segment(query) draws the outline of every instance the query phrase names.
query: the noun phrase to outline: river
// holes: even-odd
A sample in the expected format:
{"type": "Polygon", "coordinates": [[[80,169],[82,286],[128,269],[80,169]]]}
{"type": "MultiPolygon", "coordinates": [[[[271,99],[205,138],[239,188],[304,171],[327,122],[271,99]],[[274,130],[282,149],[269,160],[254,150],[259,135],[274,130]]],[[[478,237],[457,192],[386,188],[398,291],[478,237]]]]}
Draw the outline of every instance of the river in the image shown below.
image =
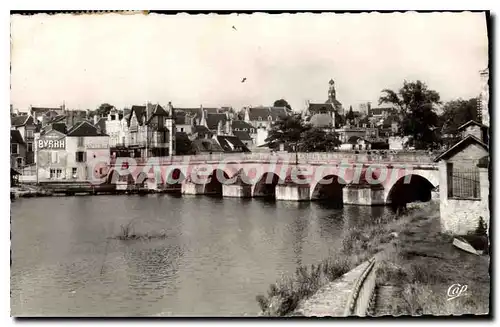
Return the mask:
{"type": "Polygon", "coordinates": [[[293,274],[299,265],[316,263],[329,256],[330,251],[338,246],[343,230],[365,224],[386,212],[387,208],[381,207],[346,206],[342,209],[334,209],[324,204],[312,202],[303,203],[187,196],[155,195],[140,196],[110,195],[36,198],[17,199],[11,206],[11,315],[17,316],[254,316],[260,311],[255,296],[266,293],[270,285],[283,274],[293,274]],[[121,234],[121,227],[131,223],[136,234],[165,231],[167,238],[146,240],[120,240],[113,238],[121,234]]]}

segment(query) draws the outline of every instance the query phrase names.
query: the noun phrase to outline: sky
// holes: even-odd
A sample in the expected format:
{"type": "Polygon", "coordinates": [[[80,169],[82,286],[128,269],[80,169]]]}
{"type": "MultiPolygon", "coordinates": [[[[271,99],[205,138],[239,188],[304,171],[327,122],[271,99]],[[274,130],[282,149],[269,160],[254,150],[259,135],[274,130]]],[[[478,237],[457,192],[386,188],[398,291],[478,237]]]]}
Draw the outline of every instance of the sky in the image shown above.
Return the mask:
{"type": "Polygon", "coordinates": [[[106,102],[120,108],[148,102],[165,104],[171,101],[174,107],[198,107],[231,106],[238,110],[244,106],[272,105],[275,100],[285,98],[295,110],[304,110],[306,101],[326,102],[329,79],[335,80],[338,100],[347,108],[369,101],[376,104],[383,88],[398,89],[405,80],[423,80],[430,88],[439,92],[443,101],[477,96],[480,91],[480,71],[488,66],[488,42],[485,16],[481,13],[448,13],[278,14],[206,15],[107,14],[99,15],[59,15],[11,16],[11,103],[22,112],[31,106],[59,106],[64,102],[68,109],[93,109],[106,102]]]}

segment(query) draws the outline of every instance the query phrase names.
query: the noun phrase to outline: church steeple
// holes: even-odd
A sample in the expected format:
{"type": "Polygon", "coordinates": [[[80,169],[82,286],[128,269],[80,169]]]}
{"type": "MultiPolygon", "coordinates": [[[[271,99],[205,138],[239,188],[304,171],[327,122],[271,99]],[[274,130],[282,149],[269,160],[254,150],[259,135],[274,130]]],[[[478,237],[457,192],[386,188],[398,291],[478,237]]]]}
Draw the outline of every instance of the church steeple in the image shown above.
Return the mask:
{"type": "Polygon", "coordinates": [[[335,83],[333,79],[330,79],[329,84],[328,97],[328,101],[331,103],[333,103],[335,99],[336,101],[336,96],[335,83]]]}

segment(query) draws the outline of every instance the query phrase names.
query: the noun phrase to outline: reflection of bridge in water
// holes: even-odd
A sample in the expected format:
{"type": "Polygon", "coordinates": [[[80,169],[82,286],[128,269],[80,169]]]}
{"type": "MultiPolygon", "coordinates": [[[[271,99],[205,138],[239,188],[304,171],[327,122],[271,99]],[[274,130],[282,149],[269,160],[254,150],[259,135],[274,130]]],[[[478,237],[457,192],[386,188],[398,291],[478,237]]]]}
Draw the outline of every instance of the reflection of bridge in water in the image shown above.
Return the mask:
{"type": "Polygon", "coordinates": [[[112,163],[107,179],[107,184],[117,184],[117,187],[134,188],[140,187],[158,190],[167,190],[184,194],[200,195],[205,194],[229,197],[273,197],[277,200],[302,201],[317,200],[327,200],[345,204],[380,205],[430,200],[432,190],[437,187],[439,178],[437,165],[428,153],[420,152],[372,153],[335,152],[335,153],[294,153],[274,154],[255,153],[247,154],[221,154],[151,158],[147,160],[136,158],[118,158],[112,163]]]}

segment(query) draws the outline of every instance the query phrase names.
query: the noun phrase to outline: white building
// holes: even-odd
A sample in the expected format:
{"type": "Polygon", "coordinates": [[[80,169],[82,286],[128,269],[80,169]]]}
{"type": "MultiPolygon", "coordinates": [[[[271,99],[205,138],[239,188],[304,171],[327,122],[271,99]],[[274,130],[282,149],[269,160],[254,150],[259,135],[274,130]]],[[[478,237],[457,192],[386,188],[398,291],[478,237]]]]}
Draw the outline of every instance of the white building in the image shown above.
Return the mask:
{"type": "Polygon", "coordinates": [[[37,173],[39,182],[50,181],[94,181],[98,178],[106,177],[108,167],[110,160],[109,136],[99,132],[97,128],[88,122],[84,121],[72,127],[66,135],[56,130],[52,129],[41,135],[37,142],[37,173]]]}

